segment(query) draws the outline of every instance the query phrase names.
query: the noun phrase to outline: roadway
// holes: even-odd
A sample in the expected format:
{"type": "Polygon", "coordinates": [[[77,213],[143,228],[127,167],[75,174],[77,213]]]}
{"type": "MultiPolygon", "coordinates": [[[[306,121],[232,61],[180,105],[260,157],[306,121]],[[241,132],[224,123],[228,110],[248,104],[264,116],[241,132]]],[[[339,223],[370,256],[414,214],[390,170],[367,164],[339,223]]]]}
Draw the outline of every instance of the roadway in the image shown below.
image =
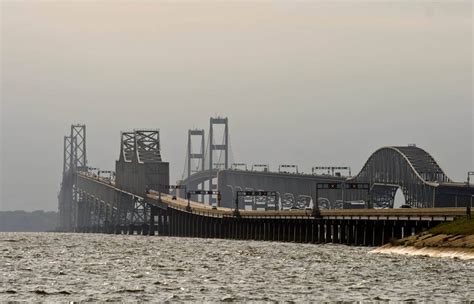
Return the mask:
{"type": "MultiPolygon", "coordinates": [[[[399,209],[350,209],[320,210],[321,218],[326,219],[379,220],[388,220],[449,221],[466,215],[466,208],[401,208],[399,209]]],[[[160,208],[171,208],[200,215],[212,217],[234,217],[234,209],[222,207],[212,208],[212,206],[193,201],[190,201],[191,211],[187,211],[188,201],[180,198],[173,199],[173,196],[163,193],[160,195],[157,191],[151,190],[145,198],[135,195],[137,197],[146,200],[149,204],[154,205],[160,208]]],[[[278,218],[295,219],[312,218],[312,210],[306,209],[304,210],[282,210],[278,211],[272,210],[267,211],[247,210],[239,210],[240,217],[245,218],[278,218]]],[[[116,188],[114,182],[109,180],[88,174],[82,173],[77,173],[81,177],[100,184],[108,188],[112,188],[120,192],[124,192],[122,189],[116,188]]]]}

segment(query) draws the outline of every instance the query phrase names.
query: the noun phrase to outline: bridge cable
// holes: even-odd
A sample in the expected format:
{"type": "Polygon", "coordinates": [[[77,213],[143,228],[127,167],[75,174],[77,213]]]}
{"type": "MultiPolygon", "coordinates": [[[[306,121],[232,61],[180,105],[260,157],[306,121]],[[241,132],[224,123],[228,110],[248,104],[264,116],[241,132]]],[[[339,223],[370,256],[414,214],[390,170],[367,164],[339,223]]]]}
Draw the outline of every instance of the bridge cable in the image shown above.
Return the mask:
{"type": "MultiPolygon", "coordinates": [[[[197,163],[196,166],[195,171],[199,171],[201,166],[202,159],[200,158],[197,163]]],[[[200,154],[203,155],[204,151],[201,149],[203,149],[201,145],[199,146],[201,146],[200,149],[200,154]]],[[[204,158],[205,160],[205,157],[204,158]]],[[[205,170],[205,167],[204,168],[205,170]]]]}
{"type": "Polygon", "coordinates": [[[230,130],[228,132],[228,143],[229,155],[230,153],[229,158],[229,163],[231,164],[235,161],[232,149],[231,141],[230,130]]]}
{"type": "Polygon", "coordinates": [[[189,146],[189,142],[187,141],[188,143],[186,145],[187,148],[185,150],[185,158],[183,171],[181,176],[181,180],[184,180],[186,175],[186,171],[188,159],[188,152],[189,146]]]}
{"type": "Polygon", "coordinates": [[[206,165],[209,161],[210,160],[210,156],[208,155],[208,151],[210,151],[210,131],[207,136],[207,139],[205,149],[206,149],[205,153],[204,157],[205,156],[204,166],[204,170],[206,170],[207,166],[206,165]]]}
{"type": "MultiPolygon", "coordinates": [[[[223,150],[220,150],[219,157],[217,163],[219,164],[221,163],[222,153],[223,155],[223,150]]],[[[222,137],[222,141],[221,145],[224,145],[225,143],[225,138],[226,140],[225,136],[222,137]]],[[[218,166],[219,168],[219,165],[218,166]]]]}

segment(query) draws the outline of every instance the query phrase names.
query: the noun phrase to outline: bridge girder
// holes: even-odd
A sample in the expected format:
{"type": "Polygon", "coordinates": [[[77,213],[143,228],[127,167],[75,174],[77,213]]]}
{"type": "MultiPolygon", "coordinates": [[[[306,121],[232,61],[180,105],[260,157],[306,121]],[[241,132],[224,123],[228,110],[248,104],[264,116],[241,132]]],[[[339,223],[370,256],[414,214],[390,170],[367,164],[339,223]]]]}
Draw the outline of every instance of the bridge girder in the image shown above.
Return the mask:
{"type": "MultiPolygon", "coordinates": [[[[413,207],[423,208],[440,206],[444,204],[438,197],[444,193],[439,186],[444,183],[455,185],[440,167],[431,155],[424,150],[415,146],[394,146],[380,148],[371,155],[357,176],[349,179],[348,181],[367,182],[371,184],[372,192],[372,200],[376,203],[393,206],[394,202],[395,193],[398,188],[402,190],[407,204],[413,207]]],[[[463,189],[459,195],[465,195],[463,189]]]]}

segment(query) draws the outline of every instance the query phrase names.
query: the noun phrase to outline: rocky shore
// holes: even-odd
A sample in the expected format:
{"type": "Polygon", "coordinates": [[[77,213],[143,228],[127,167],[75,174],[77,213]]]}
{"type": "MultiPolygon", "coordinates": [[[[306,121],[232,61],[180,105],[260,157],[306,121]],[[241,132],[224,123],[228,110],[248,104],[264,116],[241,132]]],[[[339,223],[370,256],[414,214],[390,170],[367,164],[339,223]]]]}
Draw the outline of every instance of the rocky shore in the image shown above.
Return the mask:
{"type": "Polygon", "coordinates": [[[381,247],[375,249],[370,252],[375,253],[400,254],[429,256],[436,257],[445,257],[465,259],[474,259],[474,235],[465,236],[463,235],[455,235],[439,234],[435,235],[430,233],[426,233],[417,235],[394,241],[381,247]]]}
{"type": "Polygon", "coordinates": [[[447,257],[474,260],[474,220],[470,220],[463,218],[450,223],[444,223],[428,231],[417,235],[411,236],[398,240],[393,240],[388,244],[373,250],[372,253],[402,254],[415,255],[420,255],[436,257],[447,257]]]}

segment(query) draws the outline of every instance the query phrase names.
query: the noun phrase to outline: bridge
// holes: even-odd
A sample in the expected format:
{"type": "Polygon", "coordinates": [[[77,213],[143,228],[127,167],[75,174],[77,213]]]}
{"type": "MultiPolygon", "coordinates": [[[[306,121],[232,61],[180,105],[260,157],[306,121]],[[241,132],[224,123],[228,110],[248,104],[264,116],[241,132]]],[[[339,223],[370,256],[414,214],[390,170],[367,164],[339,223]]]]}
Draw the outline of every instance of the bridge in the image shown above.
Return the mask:
{"type": "Polygon", "coordinates": [[[468,183],[454,182],[446,176],[434,159],[424,150],[414,146],[400,147],[385,147],[375,151],[356,176],[344,176],[338,172],[329,173],[331,167],[314,167],[329,169],[328,173],[322,174],[315,170],[310,174],[301,173],[296,165],[280,165],[277,171],[271,171],[268,165],[256,164],[249,169],[245,164],[229,164],[229,131],[227,118],[210,118],[209,159],[206,167],[204,130],[188,130],[187,174],[174,185],[170,185],[169,164],[162,160],[159,133],[158,129],[142,129],[121,133],[119,158],[114,171],[89,167],[86,156],[86,125],[72,125],[70,134],[64,138],[63,178],[59,195],[60,231],[117,233],[244,239],[322,243],[340,243],[356,245],[378,245],[386,243],[392,238],[398,238],[421,231],[442,222],[466,215],[466,208],[472,206],[474,190],[468,183]],[[401,189],[410,208],[393,209],[396,189],[401,189]],[[224,124],[224,136],[221,144],[214,144],[214,124],[224,124]],[[192,136],[201,136],[200,151],[193,154],[192,136]],[[223,163],[212,162],[215,151],[222,153],[217,160],[225,159],[223,163]],[[205,196],[209,193],[218,195],[206,201],[205,196]],[[200,161],[193,171],[192,159],[200,161]]]}

